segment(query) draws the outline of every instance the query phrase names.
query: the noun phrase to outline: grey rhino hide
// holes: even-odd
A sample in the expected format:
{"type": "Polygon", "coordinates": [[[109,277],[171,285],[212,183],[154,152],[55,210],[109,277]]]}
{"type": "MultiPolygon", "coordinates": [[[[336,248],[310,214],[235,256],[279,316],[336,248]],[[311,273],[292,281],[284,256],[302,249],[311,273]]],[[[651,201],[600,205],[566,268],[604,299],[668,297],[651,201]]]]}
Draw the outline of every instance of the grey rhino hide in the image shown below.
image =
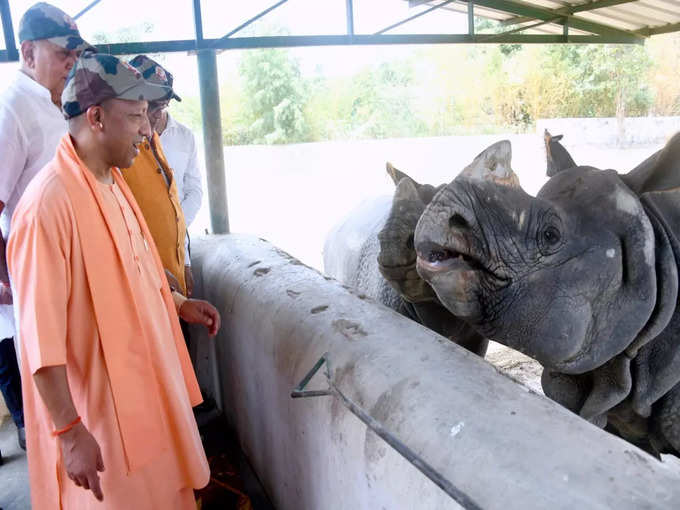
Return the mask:
{"type": "Polygon", "coordinates": [[[652,453],[680,453],[680,314],[678,310],[678,266],[680,252],[680,135],[674,136],[665,148],[622,177],[612,170],[601,171],[588,166],[564,170],[549,180],[534,199],[519,189],[483,182],[455,181],[441,190],[428,206],[417,226],[415,240],[418,256],[418,272],[433,286],[441,302],[455,314],[465,317],[480,333],[534,357],[545,367],[542,384],[546,394],[587,419],[614,432],[652,453]]]}

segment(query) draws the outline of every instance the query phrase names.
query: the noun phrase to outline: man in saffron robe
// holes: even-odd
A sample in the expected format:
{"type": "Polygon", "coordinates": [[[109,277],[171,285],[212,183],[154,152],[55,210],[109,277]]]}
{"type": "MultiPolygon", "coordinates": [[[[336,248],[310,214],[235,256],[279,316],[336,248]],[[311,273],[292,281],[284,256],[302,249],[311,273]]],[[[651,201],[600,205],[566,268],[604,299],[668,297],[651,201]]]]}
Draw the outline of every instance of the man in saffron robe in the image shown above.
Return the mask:
{"type": "Polygon", "coordinates": [[[62,97],[62,110],[69,123],[69,133],[62,138],[54,158],[31,182],[15,210],[7,255],[18,318],[32,507],[38,509],[195,509],[193,490],[208,484],[209,470],[191,408],[202,399],[181,333],[177,317],[206,325],[213,336],[220,327],[219,312],[207,302],[185,298],[170,291],[147,225],[118,168],[129,166],[138,152],[138,144],[151,134],[146,112],[147,102],[166,96],[168,90],[145,81],[138,71],[112,55],[85,53],[71,70],[62,97]]]}

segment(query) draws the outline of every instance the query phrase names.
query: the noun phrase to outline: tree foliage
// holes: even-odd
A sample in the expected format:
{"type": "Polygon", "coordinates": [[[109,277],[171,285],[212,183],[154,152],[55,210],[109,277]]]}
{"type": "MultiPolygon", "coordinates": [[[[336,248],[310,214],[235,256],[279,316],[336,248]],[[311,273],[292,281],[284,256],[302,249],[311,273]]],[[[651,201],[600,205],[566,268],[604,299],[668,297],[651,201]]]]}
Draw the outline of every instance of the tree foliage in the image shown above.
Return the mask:
{"type": "Polygon", "coordinates": [[[304,113],[305,104],[308,98],[306,81],[302,78],[297,61],[291,58],[286,50],[274,49],[259,49],[246,52],[242,60],[240,69],[244,84],[245,117],[247,137],[254,143],[291,143],[307,140],[308,125],[304,113]]]}
{"type": "Polygon", "coordinates": [[[321,68],[305,75],[290,50],[269,49],[243,51],[237,77],[231,77],[221,90],[225,142],[232,144],[261,143],[289,143],[338,139],[404,137],[532,131],[537,119],[567,117],[618,117],[622,128],[625,116],[680,115],[680,34],[670,34],[647,42],[644,46],[618,45],[513,45],[432,46],[411,48],[398,60],[384,60],[363,68],[351,76],[327,77],[321,68]]]}

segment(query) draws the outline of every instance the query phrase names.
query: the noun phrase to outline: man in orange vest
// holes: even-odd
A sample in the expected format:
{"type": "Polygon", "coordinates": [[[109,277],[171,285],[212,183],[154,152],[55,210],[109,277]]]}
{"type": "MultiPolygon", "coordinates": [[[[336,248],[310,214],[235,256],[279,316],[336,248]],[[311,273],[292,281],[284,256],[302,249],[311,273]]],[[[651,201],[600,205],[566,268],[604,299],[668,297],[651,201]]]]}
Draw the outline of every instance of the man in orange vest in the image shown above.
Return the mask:
{"type": "MultiPolygon", "coordinates": [[[[131,167],[122,170],[125,179],[143,213],[152,235],[168,277],[170,286],[184,295],[188,295],[186,271],[187,265],[185,248],[186,234],[186,224],[173,171],[168,162],[163,150],[158,133],[152,129],[152,133],[140,147],[140,153],[135,159],[131,167]]],[[[147,81],[167,87],[169,91],[165,97],[150,102],[148,113],[151,122],[153,113],[158,104],[166,104],[175,94],[168,82],[164,69],[153,60],[139,56],[129,63],[138,70],[147,81]]]]}

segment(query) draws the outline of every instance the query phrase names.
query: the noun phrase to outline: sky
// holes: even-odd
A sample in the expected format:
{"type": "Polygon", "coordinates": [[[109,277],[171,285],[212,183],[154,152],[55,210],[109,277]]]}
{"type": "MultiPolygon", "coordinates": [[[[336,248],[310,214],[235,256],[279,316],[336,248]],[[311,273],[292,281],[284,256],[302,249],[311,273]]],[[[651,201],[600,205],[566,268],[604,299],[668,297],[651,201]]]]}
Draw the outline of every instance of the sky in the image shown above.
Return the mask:
{"type": "MultiPolygon", "coordinates": [[[[140,34],[139,40],[146,41],[190,39],[194,37],[192,0],[172,0],[172,10],[167,8],[168,0],[102,0],[77,20],[81,35],[87,40],[92,40],[95,34],[115,34],[124,29],[131,28],[140,34]],[[146,33],[140,29],[145,25],[149,28],[146,33]]],[[[346,0],[289,0],[250,26],[251,35],[267,35],[272,26],[286,27],[292,35],[337,35],[346,33],[346,0]]],[[[303,74],[310,74],[320,69],[328,76],[352,75],[360,69],[377,61],[397,59],[411,49],[403,46],[365,46],[361,47],[325,47],[295,48],[290,51],[299,60],[303,74]]],[[[218,0],[202,0],[204,38],[219,38],[274,4],[276,0],[251,0],[247,2],[218,0]]],[[[426,9],[425,7],[409,8],[409,2],[404,0],[354,0],[354,25],[356,34],[368,34],[376,32],[426,9]]],[[[395,29],[389,33],[467,33],[467,15],[445,11],[434,11],[395,29]]],[[[196,58],[186,53],[170,53],[163,56],[163,64],[175,75],[175,87],[180,95],[198,96],[198,82],[196,58]]],[[[230,50],[219,53],[218,62],[220,76],[227,76],[237,68],[241,51],[230,50]]],[[[74,17],[90,4],[91,0],[54,0],[50,2],[74,17]]],[[[20,18],[27,8],[34,4],[35,0],[9,0],[16,40],[20,18]]],[[[10,82],[17,63],[0,64],[0,90],[10,82]]],[[[4,40],[0,40],[0,47],[4,47],[4,40]]]]}

